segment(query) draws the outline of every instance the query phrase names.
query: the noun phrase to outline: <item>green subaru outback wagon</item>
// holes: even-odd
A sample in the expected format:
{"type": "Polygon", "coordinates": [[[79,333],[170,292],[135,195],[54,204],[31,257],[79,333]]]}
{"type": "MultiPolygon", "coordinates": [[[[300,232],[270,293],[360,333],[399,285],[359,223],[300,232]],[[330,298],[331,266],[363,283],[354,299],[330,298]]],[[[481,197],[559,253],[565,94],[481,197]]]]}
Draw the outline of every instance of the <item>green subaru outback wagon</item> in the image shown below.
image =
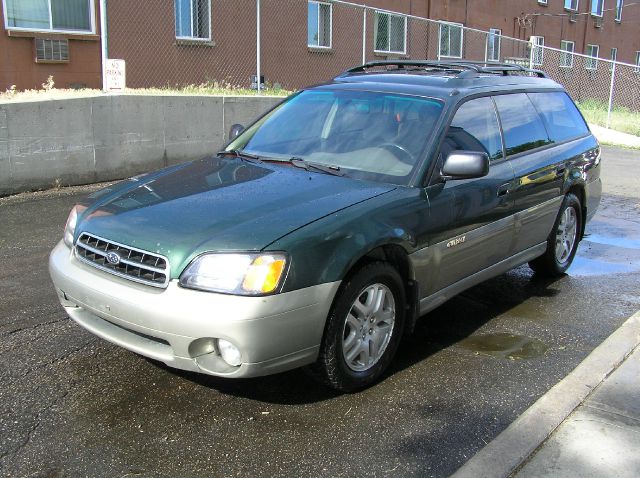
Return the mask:
{"type": "Polygon", "coordinates": [[[67,315],[96,335],[135,352],[177,368],[230,378],[266,375],[306,365],[322,382],[342,391],[355,391],[376,381],[388,367],[404,336],[411,333],[417,318],[471,286],[527,262],[538,274],[561,275],[570,266],[587,222],[595,213],[601,194],[599,146],[564,88],[541,73],[510,65],[451,62],[386,61],[369,63],[347,71],[332,81],[293,94],[245,129],[234,124],[227,147],[213,156],[135,177],[94,193],[71,210],[63,238],[50,255],[50,273],[67,315]]]}

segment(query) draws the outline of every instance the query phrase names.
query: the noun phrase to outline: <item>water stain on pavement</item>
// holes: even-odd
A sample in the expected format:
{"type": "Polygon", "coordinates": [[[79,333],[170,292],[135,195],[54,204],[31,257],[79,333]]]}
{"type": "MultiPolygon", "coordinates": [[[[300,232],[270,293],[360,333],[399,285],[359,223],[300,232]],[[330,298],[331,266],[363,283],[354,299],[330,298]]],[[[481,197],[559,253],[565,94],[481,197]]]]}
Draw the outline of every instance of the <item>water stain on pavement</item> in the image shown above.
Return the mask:
{"type": "Polygon", "coordinates": [[[475,335],[461,341],[459,345],[467,349],[481,354],[493,356],[499,358],[513,360],[528,359],[538,357],[544,355],[548,348],[542,341],[534,338],[518,335],[506,333],[492,333],[494,334],[475,335]]]}
{"type": "Polygon", "coordinates": [[[602,217],[588,226],[589,234],[586,234],[568,272],[569,276],[601,276],[613,274],[626,274],[640,271],[640,238],[638,234],[637,223],[617,218],[602,217]]]}

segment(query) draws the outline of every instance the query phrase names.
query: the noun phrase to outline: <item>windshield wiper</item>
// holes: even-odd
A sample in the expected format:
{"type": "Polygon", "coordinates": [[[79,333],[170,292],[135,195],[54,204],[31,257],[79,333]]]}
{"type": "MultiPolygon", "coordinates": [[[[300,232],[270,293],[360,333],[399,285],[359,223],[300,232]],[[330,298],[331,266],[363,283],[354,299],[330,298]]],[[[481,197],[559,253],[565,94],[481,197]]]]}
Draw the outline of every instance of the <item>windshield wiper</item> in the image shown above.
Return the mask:
{"type": "Polygon", "coordinates": [[[239,150],[234,149],[232,150],[223,150],[216,153],[216,156],[226,156],[231,155],[239,159],[253,163],[260,163],[262,162],[259,156],[244,152],[245,151],[239,150]]]}
{"type": "Polygon", "coordinates": [[[294,166],[300,168],[310,171],[311,169],[325,173],[337,176],[344,176],[344,172],[342,172],[339,166],[331,165],[333,166],[328,166],[316,163],[309,162],[301,158],[297,157],[292,157],[287,161],[294,166]]]}

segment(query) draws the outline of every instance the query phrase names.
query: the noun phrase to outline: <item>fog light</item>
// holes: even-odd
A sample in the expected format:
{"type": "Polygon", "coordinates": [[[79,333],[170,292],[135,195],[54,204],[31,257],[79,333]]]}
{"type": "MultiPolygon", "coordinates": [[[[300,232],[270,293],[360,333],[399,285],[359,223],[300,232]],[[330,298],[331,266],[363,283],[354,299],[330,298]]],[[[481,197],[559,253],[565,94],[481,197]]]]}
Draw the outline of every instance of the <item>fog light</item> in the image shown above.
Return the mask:
{"type": "Polygon", "coordinates": [[[240,350],[234,345],[228,341],[222,339],[218,339],[218,349],[224,361],[228,364],[232,366],[240,366],[242,362],[241,361],[241,357],[240,350]]]}

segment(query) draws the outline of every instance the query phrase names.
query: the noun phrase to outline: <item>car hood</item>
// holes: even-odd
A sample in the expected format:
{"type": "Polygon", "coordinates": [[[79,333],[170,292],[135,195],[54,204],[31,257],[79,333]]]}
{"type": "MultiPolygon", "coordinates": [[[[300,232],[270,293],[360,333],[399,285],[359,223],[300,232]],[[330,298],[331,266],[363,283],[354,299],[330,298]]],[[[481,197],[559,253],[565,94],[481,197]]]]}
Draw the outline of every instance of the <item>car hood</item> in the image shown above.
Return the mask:
{"type": "Polygon", "coordinates": [[[249,251],[260,250],[289,233],[323,217],[355,204],[395,189],[393,185],[374,183],[302,170],[287,165],[267,163],[256,164],[236,159],[207,158],[129,180],[95,194],[87,209],[82,215],[76,230],[76,236],[85,231],[119,243],[161,254],[169,258],[174,274],[178,275],[193,257],[205,251],[249,251]]]}

